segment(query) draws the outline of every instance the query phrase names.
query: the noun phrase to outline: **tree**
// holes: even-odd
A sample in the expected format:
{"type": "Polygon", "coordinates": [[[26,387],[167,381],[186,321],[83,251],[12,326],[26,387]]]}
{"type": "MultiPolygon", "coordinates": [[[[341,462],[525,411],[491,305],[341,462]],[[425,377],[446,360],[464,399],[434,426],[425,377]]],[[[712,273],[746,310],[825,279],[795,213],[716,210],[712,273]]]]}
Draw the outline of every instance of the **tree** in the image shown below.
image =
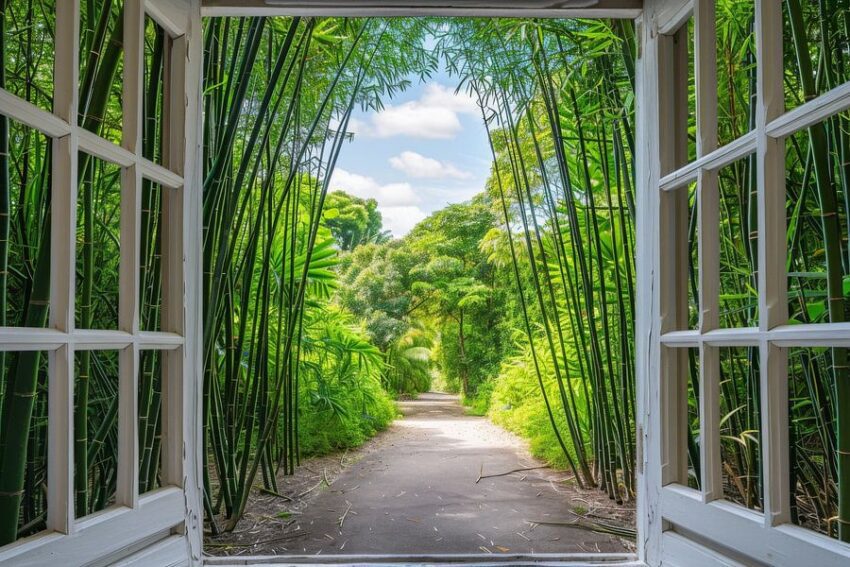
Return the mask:
{"type": "Polygon", "coordinates": [[[386,242],[390,237],[388,232],[382,230],[382,219],[381,214],[377,209],[377,203],[375,199],[362,199],[348,194],[340,190],[328,194],[323,213],[324,221],[336,240],[341,250],[350,251],[359,245],[386,242]]]}

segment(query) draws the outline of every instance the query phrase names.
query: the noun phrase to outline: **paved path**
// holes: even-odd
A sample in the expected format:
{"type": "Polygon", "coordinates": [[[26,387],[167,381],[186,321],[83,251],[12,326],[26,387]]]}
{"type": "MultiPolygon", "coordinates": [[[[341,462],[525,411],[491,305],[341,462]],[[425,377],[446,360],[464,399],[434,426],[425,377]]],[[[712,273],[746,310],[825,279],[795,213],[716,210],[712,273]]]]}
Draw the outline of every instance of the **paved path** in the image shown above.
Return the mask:
{"type": "Polygon", "coordinates": [[[466,415],[455,396],[431,393],[399,404],[405,417],[395,422],[366,452],[360,461],[346,469],[325,491],[314,498],[293,527],[308,533],[288,546],[289,553],[356,554],[411,553],[444,554],[473,553],[546,553],[621,552],[625,550],[617,538],[570,527],[531,524],[527,521],[569,521],[575,518],[568,508],[580,505],[582,495],[558,480],[565,475],[547,470],[533,470],[475,482],[483,470],[484,475],[506,472],[517,468],[541,465],[530,456],[520,440],[485,419],[466,415]]]}

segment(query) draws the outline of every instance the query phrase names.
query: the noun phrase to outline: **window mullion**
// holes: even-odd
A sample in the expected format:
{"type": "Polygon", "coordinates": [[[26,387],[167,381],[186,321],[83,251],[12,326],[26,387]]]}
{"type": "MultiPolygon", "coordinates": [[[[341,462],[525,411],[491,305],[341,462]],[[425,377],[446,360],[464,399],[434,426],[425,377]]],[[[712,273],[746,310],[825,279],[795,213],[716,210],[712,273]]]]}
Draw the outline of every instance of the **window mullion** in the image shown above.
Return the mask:
{"type": "MultiPolygon", "coordinates": [[[[659,217],[660,257],[664,259],[660,266],[661,303],[660,308],[660,333],[684,330],[688,323],[687,261],[689,253],[687,239],[682,238],[688,230],[688,190],[681,190],[661,194],[659,217]]],[[[659,43],[659,95],[660,107],[673,109],[660,123],[661,170],[665,172],[676,170],[687,161],[688,147],[688,99],[688,30],[685,26],[673,35],[661,36],[659,43]]],[[[661,403],[663,407],[661,484],[686,482],[688,473],[686,451],[688,355],[686,349],[661,348],[661,403]]]]}
{"type": "MultiPolygon", "coordinates": [[[[719,327],[719,210],[718,177],[716,170],[700,169],[697,178],[697,230],[699,293],[699,331],[701,335],[719,327]]],[[[695,42],[695,66],[697,125],[697,159],[716,151],[718,143],[716,35],[715,31],[716,9],[714,0],[697,0],[694,10],[695,42]]],[[[703,501],[710,501],[722,497],[722,485],[720,459],[720,422],[719,353],[717,348],[701,343],[700,352],[699,404],[701,488],[703,501]]]]}
{"type": "Polygon", "coordinates": [[[50,327],[70,335],[68,343],[49,355],[48,387],[48,509],[47,529],[61,533],[72,533],[74,525],[74,440],[73,423],[74,401],[74,365],[73,334],[75,329],[76,219],[78,152],[78,138],[76,131],[79,67],[79,0],[57,2],[56,9],[54,114],[70,126],[70,134],[53,140],[51,187],[51,260],[50,327]]]}
{"type": "MultiPolygon", "coordinates": [[[[119,305],[119,329],[135,336],[139,333],[140,295],[139,269],[140,263],[142,190],[141,159],[143,126],[144,38],[145,13],[143,0],[124,0],[124,57],[122,146],[134,155],[134,165],[122,169],[121,186],[119,305]]],[[[117,501],[121,504],[134,508],[138,507],[139,450],[138,415],[139,347],[135,340],[133,344],[121,352],[119,364],[118,466],[117,501]]]]}
{"type": "Polygon", "coordinates": [[[768,342],[765,332],[788,322],[787,298],[785,200],[784,141],[767,136],[767,125],[784,113],[783,64],[783,25],[781,0],[756,0],[757,103],[756,114],[757,149],[758,257],[759,327],[763,334],[760,343],[760,389],[765,525],[772,526],[790,521],[789,454],[788,426],[787,351],[768,342]]]}
{"type": "MultiPolygon", "coordinates": [[[[162,189],[162,232],[161,247],[162,263],[162,330],[184,336],[184,295],[185,291],[184,256],[185,219],[184,210],[185,189],[181,187],[177,189],[162,189]]],[[[192,402],[184,396],[184,348],[163,353],[163,403],[162,407],[163,423],[163,483],[179,486],[184,484],[183,460],[184,456],[184,416],[192,412],[183,404],[192,402]]],[[[166,113],[163,154],[165,167],[181,176],[184,172],[185,114],[186,36],[166,40],[166,63],[163,75],[165,79],[165,101],[166,113]]]]}

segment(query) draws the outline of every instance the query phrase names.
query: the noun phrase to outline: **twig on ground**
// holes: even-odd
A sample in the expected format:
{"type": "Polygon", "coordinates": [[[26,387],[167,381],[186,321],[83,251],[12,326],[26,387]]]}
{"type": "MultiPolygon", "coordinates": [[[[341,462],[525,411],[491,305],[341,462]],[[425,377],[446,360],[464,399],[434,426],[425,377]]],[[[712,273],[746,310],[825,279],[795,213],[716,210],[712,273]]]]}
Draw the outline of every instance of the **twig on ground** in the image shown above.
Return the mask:
{"type": "Polygon", "coordinates": [[[487,475],[483,475],[483,463],[481,467],[481,472],[476,482],[477,485],[482,479],[498,477],[506,476],[514,473],[549,468],[549,465],[544,465],[532,467],[527,467],[514,469],[506,472],[487,475]]]}
{"type": "Polygon", "coordinates": [[[261,487],[259,490],[261,493],[266,494],[284,499],[291,502],[293,501],[293,498],[287,496],[266,488],[261,487]]]}
{"type": "Polygon", "coordinates": [[[299,499],[308,494],[320,486],[324,481],[324,478],[317,483],[313,486],[305,491],[299,494],[296,498],[299,499]]]}
{"type": "Polygon", "coordinates": [[[633,529],[607,524],[600,522],[583,522],[579,519],[583,517],[577,515],[577,519],[572,521],[553,521],[539,520],[530,521],[535,524],[542,525],[570,527],[581,529],[598,533],[603,533],[620,537],[626,539],[636,540],[636,531],[633,529]]]}
{"type": "Polygon", "coordinates": [[[346,518],[348,514],[351,509],[352,505],[350,502],[346,501],[347,505],[347,507],[345,511],[339,519],[339,528],[341,529],[346,518]]]}
{"type": "Polygon", "coordinates": [[[245,547],[256,546],[263,544],[272,543],[278,541],[303,537],[307,536],[310,533],[306,531],[296,531],[273,538],[258,541],[252,544],[247,544],[241,546],[245,547]]]}

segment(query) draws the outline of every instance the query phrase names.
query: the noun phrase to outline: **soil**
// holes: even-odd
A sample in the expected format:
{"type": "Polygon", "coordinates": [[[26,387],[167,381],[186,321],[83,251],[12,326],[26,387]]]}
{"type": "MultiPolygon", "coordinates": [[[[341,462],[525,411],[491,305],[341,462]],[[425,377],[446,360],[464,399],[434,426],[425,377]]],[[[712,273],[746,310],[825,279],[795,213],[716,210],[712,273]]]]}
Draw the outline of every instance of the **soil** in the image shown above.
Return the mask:
{"type": "Polygon", "coordinates": [[[346,554],[589,553],[596,552],[633,552],[634,543],[611,533],[634,528],[634,507],[614,503],[603,491],[578,489],[573,477],[563,471],[553,470],[531,456],[524,441],[483,418],[468,415],[454,395],[431,393],[398,404],[404,417],[357,450],[306,460],[293,476],[279,478],[279,496],[253,490],[245,515],[234,532],[206,540],[205,552],[215,555],[346,554]]]}

